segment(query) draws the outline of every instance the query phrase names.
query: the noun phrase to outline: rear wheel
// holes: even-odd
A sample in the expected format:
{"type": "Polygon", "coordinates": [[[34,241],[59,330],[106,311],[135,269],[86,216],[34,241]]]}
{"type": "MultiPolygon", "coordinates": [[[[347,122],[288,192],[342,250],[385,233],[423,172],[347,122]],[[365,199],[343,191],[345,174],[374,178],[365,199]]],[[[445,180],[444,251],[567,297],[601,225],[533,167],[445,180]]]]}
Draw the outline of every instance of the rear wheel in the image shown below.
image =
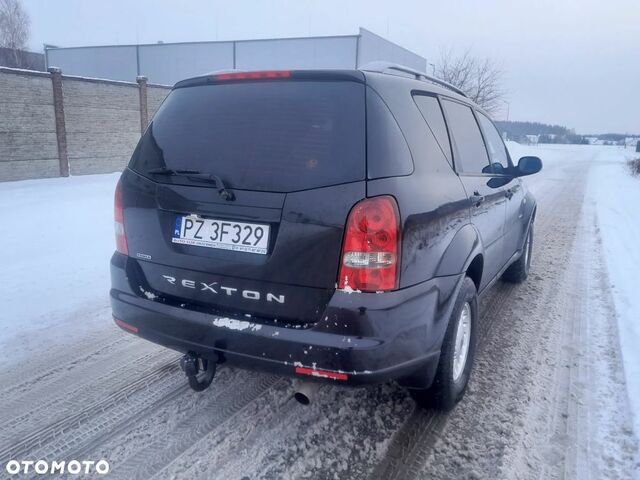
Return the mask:
{"type": "Polygon", "coordinates": [[[511,283],[522,283],[527,279],[531,263],[533,243],[533,223],[530,224],[522,254],[518,260],[509,266],[502,276],[502,279],[511,283]]]}
{"type": "Polygon", "coordinates": [[[419,406],[436,408],[447,411],[453,408],[463,396],[467,386],[474,359],[476,342],[476,333],[478,314],[477,294],[475,285],[470,278],[465,277],[453,309],[442,346],[439,362],[433,384],[430,388],[422,390],[412,389],[410,393],[419,406]]]}

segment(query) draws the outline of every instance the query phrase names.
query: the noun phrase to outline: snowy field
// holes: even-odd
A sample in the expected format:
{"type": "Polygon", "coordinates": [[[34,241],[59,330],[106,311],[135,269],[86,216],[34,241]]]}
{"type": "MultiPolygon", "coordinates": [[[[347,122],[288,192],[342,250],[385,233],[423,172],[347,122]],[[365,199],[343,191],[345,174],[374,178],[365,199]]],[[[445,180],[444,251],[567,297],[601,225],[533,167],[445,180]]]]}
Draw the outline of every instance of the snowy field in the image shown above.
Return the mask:
{"type": "Polygon", "coordinates": [[[65,343],[110,319],[108,296],[109,286],[109,260],[114,250],[113,215],[113,195],[119,174],[89,176],[0,183],[0,199],[5,225],[12,225],[3,232],[0,262],[3,268],[3,286],[0,292],[0,302],[4,307],[0,323],[0,346],[3,363],[18,363],[28,356],[40,353],[42,348],[64,348],[65,343]]]}
{"type": "Polygon", "coordinates": [[[637,478],[640,473],[638,446],[631,427],[631,407],[636,435],[640,430],[640,298],[637,292],[637,273],[640,268],[640,178],[631,178],[625,163],[635,153],[618,147],[508,144],[513,157],[536,155],[543,159],[544,172],[526,180],[539,203],[532,276],[522,287],[500,284],[483,301],[478,361],[467,397],[451,414],[418,411],[404,392],[389,384],[368,390],[325,388],[314,405],[305,408],[290,400],[290,380],[223,368],[211,389],[200,395],[188,390],[176,365],[177,355],[120,331],[112,322],[108,302],[110,256],[114,250],[113,194],[118,174],[0,183],[0,197],[6,228],[1,241],[0,263],[3,267],[0,324],[0,383],[0,461],[10,458],[108,458],[115,478],[370,478],[637,478]]]}

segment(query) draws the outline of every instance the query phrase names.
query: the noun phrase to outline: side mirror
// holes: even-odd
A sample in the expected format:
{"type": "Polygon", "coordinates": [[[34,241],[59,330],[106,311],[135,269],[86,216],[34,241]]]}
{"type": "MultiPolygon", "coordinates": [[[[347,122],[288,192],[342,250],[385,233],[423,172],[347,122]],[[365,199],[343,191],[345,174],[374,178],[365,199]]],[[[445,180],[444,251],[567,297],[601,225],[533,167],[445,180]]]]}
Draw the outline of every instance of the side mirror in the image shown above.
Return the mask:
{"type": "Polygon", "coordinates": [[[487,165],[482,169],[482,173],[489,174],[501,175],[505,175],[509,173],[507,169],[499,162],[496,162],[489,165],[487,165]]]}
{"type": "Polygon", "coordinates": [[[501,175],[505,175],[508,174],[508,170],[499,162],[491,163],[491,167],[493,174],[501,175]]]}
{"type": "Polygon", "coordinates": [[[542,162],[540,158],[533,156],[520,157],[516,171],[516,176],[525,176],[534,174],[539,172],[542,168],[542,162]]]}

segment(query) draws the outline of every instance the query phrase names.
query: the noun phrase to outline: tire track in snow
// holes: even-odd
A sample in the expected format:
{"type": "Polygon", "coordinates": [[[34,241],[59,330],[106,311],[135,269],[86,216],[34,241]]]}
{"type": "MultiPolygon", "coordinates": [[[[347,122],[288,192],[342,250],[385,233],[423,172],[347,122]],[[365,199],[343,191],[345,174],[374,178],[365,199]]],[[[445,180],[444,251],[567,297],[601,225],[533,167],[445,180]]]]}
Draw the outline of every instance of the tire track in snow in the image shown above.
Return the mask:
{"type": "Polygon", "coordinates": [[[93,334],[84,337],[73,345],[73,349],[60,349],[53,345],[36,355],[29,357],[28,361],[23,361],[18,365],[4,365],[0,373],[0,384],[6,387],[0,393],[0,401],[4,402],[6,398],[10,398],[16,392],[29,389],[38,384],[44,382],[62,372],[66,372],[77,366],[89,362],[94,358],[103,355],[112,349],[127,343],[129,339],[115,328],[114,328],[109,319],[109,327],[100,329],[93,334]]]}
{"type": "Polygon", "coordinates": [[[574,356],[581,351],[585,354],[587,346],[583,341],[580,331],[582,327],[580,319],[586,313],[585,300],[581,294],[589,290],[584,288],[588,281],[585,272],[577,258],[583,254],[580,242],[576,242],[572,258],[559,287],[564,300],[560,306],[560,315],[565,321],[555,324],[549,351],[556,360],[554,365],[552,374],[544,383],[551,386],[549,390],[550,404],[546,415],[540,418],[540,425],[546,425],[546,443],[539,467],[538,478],[589,478],[588,470],[578,463],[577,442],[571,447],[568,442],[572,435],[575,439],[578,425],[577,405],[571,400],[571,392],[576,388],[575,371],[570,364],[574,356]],[[571,456],[574,460],[573,465],[569,465],[571,456]],[[577,474],[580,467],[582,475],[577,474]]]}
{"type": "Polygon", "coordinates": [[[531,382],[538,391],[530,393],[538,399],[525,415],[524,425],[537,425],[516,446],[505,461],[504,471],[541,479],[580,478],[634,478],[634,472],[639,473],[640,465],[633,455],[639,449],[633,437],[621,363],[616,319],[602,257],[595,214],[588,201],[578,224],[577,235],[558,288],[559,300],[553,314],[557,321],[550,324],[550,341],[545,351],[547,361],[532,374],[531,382]]]}
{"type": "MultiPolygon", "coordinates": [[[[126,480],[149,478],[162,469],[212,431],[231,421],[236,415],[279,382],[286,382],[282,378],[275,376],[250,374],[241,383],[233,381],[219,391],[209,392],[202,403],[193,414],[187,415],[167,434],[154,436],[153,440],[121,462],[111,472],[112,478],[122,478],[126,480]]],[[[173,413],[174,405],[170,404],[165,407],[173,413]]],[[[242,372],[243,376],[248,372],[242,372]]]]}
{"type": "MultiPolygon", "coordinates": [[[[423,463],[427,451],[432,446],[447,422],[448,414],[434,410],[420,408],[416,406],[411,416],[399,431],[395,434],[393,442],[382,461],[373,471],[372,478],[396,479],[403,480],[417,474],[416,467],[423,463]]],[[[483,349],[482,343],[490,335],[497,316],[510,296],[513,285],[499,284],[493,287],[491,292],[481,302],[481,315],[478,336],[477,356],[483,349]]]]}
{"type": "Polygon", "coordinates": [[[353,389],[328,385],[319,390],[317,400],[308,406],[302,406],[292,399],[291,381],[286,380],[270,389],[240,412],[233,422],[227,422],[201,439],[153,478],[183,478],[206,479],[214,478],[239,479],[246,477],[253,479],[296,478],[360,478],[368,476],[371,466],[385,449],[392,432],[397,430],[410,413],[412,405],[404,390],[392,384],[353,389]],[[208,452],[204,458],[202,452],[208,452]]]}
{"type": "Polygon", "coordinates": [[[99,418],[101,414],[108,413],[107,419],[102,421],[100,428],[110,428],[125,416],[127,412],[137,409],[146,404],[152,404],[164,397],[186,389],[182,376],[178,382],[175,374],[179,371],[177,356],[174,360],[131,382],[114,392],[107,394],[101,399],[59,420],[32,431],[28,434],[19,439],[14,440],[0,447],[0,463],[4,463],[10,459],[35,458],[60,460],[65,451],[71,446],[78,443],[83,434],[77,434],[82,427],[99,418]],[[145,395],[135,395],[141,391],[145,395]]]}
{"type": "Polygon", "coordinates": [[[231,369],[221,369],[216,378],[216,388],[203,393],[191,392],[178,365],[178,356],[171,352],[173,359],[168,363],[109,395],[104,400],[35,431],[16,442],[0,448],[0,462],[13,458],[35,458],[49,460],[88,458],[107,458],[111,465],[110,478],[148,478],[154,470],[159,470],[194,444],[204,435],[223,424],[279,381],[284,381],[279,377],[231,369]],[[172,427],[163,435],[155,432],[151,437],[148,433],[149,424],[157,423],[160,418],[172,427]],[[175,419],[183,413],[180,422],[175,419]]]}
{"type": "Polygon", "coordinates": [[[31,387],[27,384],[17,392],[13,392],[10,397],[2,399],[4,407],[0,413],[0,439],[5,440],[15,439],[26,434],[36,425],[49,424],[55,419],[63,420],[66,416],[76,414],[79,405],[91,404],[99,400],[106,394],[126,387],[141,377],[151,374],[158,366],[175,360],[175,353],[167,351],[151,345],[140,345],[139,341],[132,338],[122,347],[93,358],[82,365],[54,374],[44,382],[31,387]]]}

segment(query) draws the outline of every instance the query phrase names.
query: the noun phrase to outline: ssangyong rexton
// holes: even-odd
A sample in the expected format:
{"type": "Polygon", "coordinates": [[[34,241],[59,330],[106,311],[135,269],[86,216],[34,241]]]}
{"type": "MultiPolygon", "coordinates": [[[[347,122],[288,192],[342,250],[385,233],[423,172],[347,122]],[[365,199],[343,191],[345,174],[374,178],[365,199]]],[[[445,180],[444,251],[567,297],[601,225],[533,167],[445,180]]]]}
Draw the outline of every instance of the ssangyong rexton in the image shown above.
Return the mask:
{"type": "Polygon", "coordinates": [[[113,318],[120,327],[141,337],[185,353],[181,363],[193,388],[199,390],[209,385],[218,363],[338,384],[363,385],[394,380],[409,388],[418,402],[449,410],[463,395],[472,369],[478,323],[478,298],[498,277],[518,283],[526,279],[530,264],[536,202],[518,177],[540,171],[541,163],[537,157],[523,157],[515,167],[499,134],[488,115],[452,86],[400,66],[379,63],[360,70],[229,72],[196,77],[176,84],[147,128],[118,184],[115,199],[117,250],[111,261],[113,318]]]}

